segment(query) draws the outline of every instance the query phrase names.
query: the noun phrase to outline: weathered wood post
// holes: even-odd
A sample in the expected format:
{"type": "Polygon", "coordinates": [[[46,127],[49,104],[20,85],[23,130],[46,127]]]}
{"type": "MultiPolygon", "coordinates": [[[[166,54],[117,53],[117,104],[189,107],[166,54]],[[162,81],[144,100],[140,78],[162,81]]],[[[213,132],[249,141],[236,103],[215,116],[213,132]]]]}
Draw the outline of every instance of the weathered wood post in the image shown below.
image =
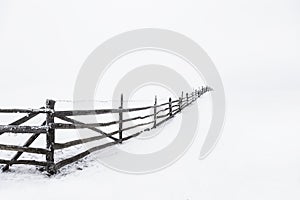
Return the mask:
{"type": "Polygon", "coordinates": [[[46,138],[47,148],[49,151],[46,155],[47,166],[46,167],[47,172],[52,175],[56,173],[57,173],[56,164],[55,166],[54,159],[54,152],[55,134],[55,129],[52,127],[51,127],[54,122],[54,107],[56,102],[53,100],[46,100],[46,109],[50,110],[48,111],[46,115],[46,126],[48,127],[47,130],[46,138]]]}
{"type": "Polygon", "coordinates": [[[121,98],[119,110],[119,143],[122,143],[123,138],[122,136],[123,122],[122,123],[123,119],[123,94],[121,94],[121,98]]]}
{"type": "Polygon", "coordinates": [[[154,123],[153,127],[156,128],[156,125],[157,121],[156,123],[157,119],[157,96],[155,96],[154,110],[154,123]]]}
{"type": "Polygon", "coordinates": [[[179,103],[178,101],[179,107],[179,112],[181,112],[182,108],[182,99],[183,98],[179,97],[179,103]]]}
{"type": "Polygon", "coordinates": [[[186,93],[187,105],[189,105],[189,98],[188,93],[186,93]]]}
{"type": "Polygon", "coordinates": [[[170,96],[169,101],[169,115],[171,118],[173,114],[172,113],[172,100],[170,96]]]}

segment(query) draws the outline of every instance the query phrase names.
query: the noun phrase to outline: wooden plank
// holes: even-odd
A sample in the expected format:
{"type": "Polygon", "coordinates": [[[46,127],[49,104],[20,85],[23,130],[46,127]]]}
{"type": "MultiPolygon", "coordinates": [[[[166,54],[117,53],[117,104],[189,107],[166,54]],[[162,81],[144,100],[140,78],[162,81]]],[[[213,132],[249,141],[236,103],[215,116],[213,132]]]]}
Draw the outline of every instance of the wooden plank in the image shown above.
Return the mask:
{"type": "Polygon", "coordinates": [[[47,162],[32,160],[18,160],[14,161],[8,160],[0,159],[0,164],[12,165],[15,164],[13,165],[18,164],[31,165],[40,166],[47,166],[47,162]]]}
{"type": "Polygon", "coordinates": [[[47,113],[51,112],[50,110],[46,109],[0,109],[0,113],[37,113],[35,114],[43,113],[47,113]]]}
{"type": "Polygon", "coordinates": [[[0,129],[2,132],[19,133],[46,133],[47,131],[47,127],[45,126],[24,126],[8,125],[0,125],[0,129]]]}
{"type": "Polygon", "coordinates": [[[55,129],[81,129],[88,128],[103,127],[112,125],[119,124],[119,121],[111,121],[113,122],[101,123],[93,123],[83,124],[85,123],[79,124],[73,124],[57,123],[51,124],[51,127],[55,129]]]}
{"type": "Polygon", "coordinates": [[[152,106],[147,106],[143,107],[135,108],[121,109],[123,110],[117,109],[110,109],[92,110],[82,110],[64,111],[56,111],[55,114],[56,118],[58,116],[72,116],[89,115],[95,115],[104,114],[115,113],[119,113],[120,111],[125,112],[132,112],[146,110],[154,107],[152,106]]]}
{"type": "Polygon", "coordinates": [[[49,151],[45,149],[40,148],[24,147],[19,146],[15,145],[8,145],[0,144],[0,150],[15,151],[31,153],[40,154],[45,154],[49,153],[49,151]]]}

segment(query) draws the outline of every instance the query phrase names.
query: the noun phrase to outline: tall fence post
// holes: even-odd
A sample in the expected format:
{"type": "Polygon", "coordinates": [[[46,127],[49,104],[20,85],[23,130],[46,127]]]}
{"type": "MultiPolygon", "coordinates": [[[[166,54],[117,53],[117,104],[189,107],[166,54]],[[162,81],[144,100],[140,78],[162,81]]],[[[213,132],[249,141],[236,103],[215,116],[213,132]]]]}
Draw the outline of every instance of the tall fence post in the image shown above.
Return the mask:
{"type": "Polygon", "coordinates": [[[172,117],[172,100],[170,96],[169,101],[169,116],[172,117]]]}
{"type": "Polygon", "coordinates": [[[50,151],[46,154],[46,158],[47,164],[46,169],[49,174],[53,174],[57,173],[57,170],[54,161],[54,152],[55,134],[55,129],[50,126],[54,123],[54,107],[56,102],[52,100],[46,100],[46,108],[51,111],[47,113],[46,118],[46,126],[48,127],[46,137],[47,149],[50,151]]]}
{"type": "Polygon", "coordinates": [[[119,110],[119,143],[122,143],[123,137],[122,133],[123,125],[123,121],[122,123],[123,119],[123,94],[121,94],[121,98],[119,110]]]}
{"type": "Polygon", "coordinates": [[[153,128],[156,128],[156,125],[157,121],[156,123],[157,119],[157,96],[155,96],[154,110],[154,123],[153,128]]]}

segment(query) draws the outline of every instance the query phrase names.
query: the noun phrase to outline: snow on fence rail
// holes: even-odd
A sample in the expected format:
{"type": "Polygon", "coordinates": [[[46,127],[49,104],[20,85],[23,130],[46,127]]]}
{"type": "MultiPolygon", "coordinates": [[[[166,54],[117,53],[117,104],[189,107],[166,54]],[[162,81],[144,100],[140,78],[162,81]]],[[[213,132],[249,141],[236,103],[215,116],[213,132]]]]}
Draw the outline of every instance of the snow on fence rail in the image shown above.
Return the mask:
{"type": "Polygon", "coordinates": [[[191,94],[186,93],[185,98],[182,91],[181,97],[177,100],[172,100],[170,97],[168,102],[160,104],[157,104],[157,100],[156,96],[154,104],[155,105],[135,108],[123,108],[123,95],[121,95],[121,104],[119,108],[115,109],[83,110],[54,111],[55,101],[51,100],[46,100],[46,107],[42,107],[38,109],[0,109],[0,113],[23,113],[27,115],[7,125],[0,125],[0,135],[5,133],[32,134],[30,138],[25,142],[23,146],[0,144],[0,151],[16,151],[17,153],[9,160],[0,159],[0,164],[5,164],[2,168],[3,172],[8,170],[10,166],[17,164],[32,165],[45,167],[45,168],[49,174],[53,174],[57,173],[57,170],[64,166],[72,163],[96,151],[122,142],[137,136],[146,131],[153,129],[167,121],[173,117],[195,101],[205,93],[212,90],[210,87],[202,87],[201,89],[193,91],[191,94]],[[54,158],[54,151],[82,144],[100,140],[105,138],[109,138],[113,141],[96,146],[76,155],[55,163],[54,158]],[[55,143],[55,130],[60,129],[88,129],[98,133],[100,135],[83,139],[74,140],[63,143],[55,143]],[[86,123],[70,118],[71,116],[90,115],[97,115],[106,114],[109,113],[117,113],[119,116],[119,120],[103,123],[86,123]],[[22,124],[43,113],[46,114],[46,120],[39,126],[22,126],[22,124]],[[46,156],[45,161],[27,160],[18,160],[23,153],[28,153],[41,154],[46,156]],[[153,114],[123,119],[123,113],[139,111],[153,109],[153,114]],[[29,146],[42,134],[46,134],[46,148],[34,148],[29,146]],[[152,118],[151,122],[140,123],[136,125],[124,128],[122,123],[147,118],[152,118]],[[151,126],[143,130],[129,136],[124,137],[123,132],[142,126],[145,126],[150,124],[151,126]],[[118,130],[109,133],[102,131],[99,127],[111,126],[112,125],[119,125],[118,130]],[[56,118],[69,123],[55,123],[55,118],[56,118]],[[166,112],[167,110],[168,112],[164,114],[160,114],[166,112]]]}

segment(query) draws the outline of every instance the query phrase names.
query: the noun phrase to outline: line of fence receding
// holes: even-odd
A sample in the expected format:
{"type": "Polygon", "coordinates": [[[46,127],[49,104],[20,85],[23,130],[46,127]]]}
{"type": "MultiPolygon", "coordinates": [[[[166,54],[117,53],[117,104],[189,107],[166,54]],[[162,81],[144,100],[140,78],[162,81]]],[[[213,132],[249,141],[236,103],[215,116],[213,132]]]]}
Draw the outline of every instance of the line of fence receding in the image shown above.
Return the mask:
{"type": "Polygon", "coordinates": [[[0,113],[23,113],[27,115],[7,125],[0,125],[0,135],[5,133],[32,134],[26,142],[21,146],[0,144],[0,151],[15,151],[17,152],[10,160],[0,159],[0,164],[4,164],[1,171],[7,171],[13,165],[19,164],[40,166],[45,168],[49,174],[55,174],[62,167],[71,163],[75,162],[91,153],[113,145],[118,144],[137,136],[144,132],[155,128],[172,118],[207,92],[213,89],[209,87],[202,87],[190,93],[187,92],[185,96],[183,91],[180,98],[176,100],[169,99],[169,101],[159,105],[155,95],[154,105],[134,108],[123,108],[123,95],[121,95],[120,103],[120,107],[116,109],[82,110],[55,111],[55,100],[46,100],[46,107],[42,107],[38,109],[0,109],[0,113]],[[55,162],[54,155],[55,150],[59,150],[82,144],[100,140],[105,138],[111,139],[110,142],[93,147],[83,152],[58,162],[55,162]],[[63,143],[57,143],[55,140],[55,130],[60,129],[88,129],[100,135],[87,138],[74,140],[63,143]],[[73,116],[110,114],[115,113],[119,115],[119,119],[115,121],[100,123],[86,123],[70,118],[73,116]],[[38,126],[21,126],[25,123],[40,114],[45,114],[47,119],[38,126]],[[23,153],[32,153],[45,155],[45,161],[27,160],[21,160],[19,159],[23,153]],[[124,119],[123,113],[141,111],[150,109],[154,110],[152,114],[124,119]],[[46,134],[46,148],[34,148],[29,146],[42,134],[46,134]],[[152,121],[137,124],[129,127],[124,128],[123,125],[126,122],[144,119],[150,118],[152,121]],[[137,128],[148,126],[146,128],[131,135],[124,137],[123,132],[137,128]],[[118,130],[107,133],[99,128],[105,127],[117,124],[118,130]],[[68,123],[55,123],[56,118],[68,123]]]}

